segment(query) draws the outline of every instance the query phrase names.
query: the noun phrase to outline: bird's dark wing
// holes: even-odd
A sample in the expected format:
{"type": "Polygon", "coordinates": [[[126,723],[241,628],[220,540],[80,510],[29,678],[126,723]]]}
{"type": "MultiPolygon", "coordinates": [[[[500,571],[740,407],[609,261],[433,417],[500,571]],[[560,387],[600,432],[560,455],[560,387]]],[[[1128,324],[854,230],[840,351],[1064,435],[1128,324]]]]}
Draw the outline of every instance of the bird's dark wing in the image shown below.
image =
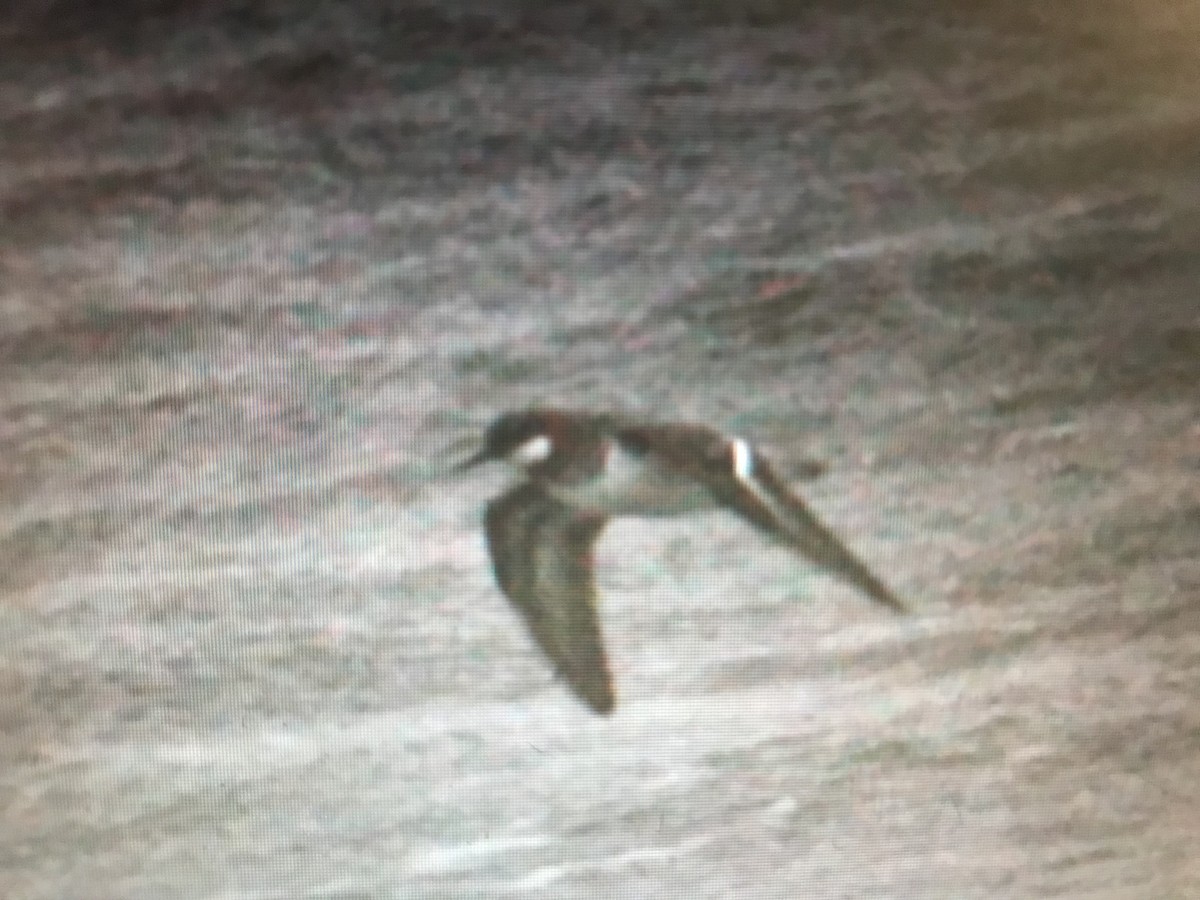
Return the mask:
{"type": "Polygon", "coordinates": [[[609,713],[614,707],[614,694],[597,613],[597,598],[593,575],[593,546],[606,521],[603,517],[585,516],[548,496],[533,483],[523,483],[488,504],[485,519],[486,534],[497,580],[506,595],[521,613],[533,637],[574,692],[598,713],[609,713]]]}
{"type": "Polygon", "coordinates": [[[699,475],[718,502],[739,514],[761,529],[878,602],[900,612],[907,611],[900,599],[844,545],[785,484],[762,455],[743,442],[741,452],[746,454],[739,467],[735,458],[734,441],[729,441],[724,459],[718,464],[710,465],[699,475]]]}

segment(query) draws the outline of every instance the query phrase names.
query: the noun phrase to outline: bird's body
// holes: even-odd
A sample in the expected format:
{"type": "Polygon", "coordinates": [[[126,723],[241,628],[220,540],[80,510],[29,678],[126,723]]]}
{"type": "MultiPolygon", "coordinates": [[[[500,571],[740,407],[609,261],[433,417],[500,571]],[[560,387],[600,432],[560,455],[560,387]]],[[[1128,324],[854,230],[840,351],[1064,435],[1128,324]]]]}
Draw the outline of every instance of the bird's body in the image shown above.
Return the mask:
{"type": "Polygon", "coordinates": [[[568,482],[544,481],[541,486],[545,492],[560,502],[577,509],[612,516],[669,516],[711,508],[715,505],[710,493],[695,479],[666,465],[652,455],[634,452],[617,437],[605,437],[597,471],[585,478],[568,482]]]}
{"type": "Polygon", "coordinates": [[[903,605],[807,508],[748,442],[699,425],[640,423],[609,415],[553,409],[537,409],[502,415],[488,428],[483,448],[462,467],[494,459],[507,460],[524,473],[527,479],[488,504],[484,525],[499,586],[521,612],[536,640],[577,695],[600,713],[610,712],[615,702],[597,614],[592,559],[594,545],[608,518],[615,516],[665,516],[721,507],[734,511],[765,532],[885,605],[903,611],[903,605]]]}

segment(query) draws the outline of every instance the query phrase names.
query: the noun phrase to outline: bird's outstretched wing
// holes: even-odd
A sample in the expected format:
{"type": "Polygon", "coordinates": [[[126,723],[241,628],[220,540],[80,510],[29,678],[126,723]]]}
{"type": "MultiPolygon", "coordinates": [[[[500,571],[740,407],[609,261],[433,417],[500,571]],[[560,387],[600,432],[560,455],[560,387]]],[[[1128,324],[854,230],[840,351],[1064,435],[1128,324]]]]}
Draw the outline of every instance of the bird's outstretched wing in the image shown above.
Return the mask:
{"type": "Polygon", "coordinates": [[[710,492],[718,502],[741,515],[756,526],[878,602],[900,612],[908,611],[902,601],[817,518],[801,499],[792,492],[767,461],[745,441],[734,439],[725,444],[723,465],[709,466],[701,476],[710,492]]]}
{"type": "Polygon", "coordinates": [[[494,569],[500,587],[521,613],[533,637],[574,692],[596,712],[608,714],[614,707],[614,693],[597,614],[597,599],[593,574],[593,546],[607,519],[584,515],[548,496],[533,483],[523,483],[487,504],[485,527],[494,569]]]}

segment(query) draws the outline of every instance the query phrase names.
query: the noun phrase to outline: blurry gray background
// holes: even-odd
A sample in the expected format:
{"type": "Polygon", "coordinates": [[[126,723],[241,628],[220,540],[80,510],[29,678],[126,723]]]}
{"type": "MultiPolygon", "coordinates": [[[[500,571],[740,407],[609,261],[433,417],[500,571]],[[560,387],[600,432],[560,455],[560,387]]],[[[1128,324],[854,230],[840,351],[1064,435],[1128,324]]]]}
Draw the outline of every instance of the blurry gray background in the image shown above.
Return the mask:
{"type": "Polygon", "coordinates": [[[1195,898],[1200,770],[1200,252],[1200,15],[1194,2],[622,4],[146,3],[26,3],[0,23],[0,892],[8,900],[714,897],[1195,898]],[[896,619],[722,516],[615,524],[599,547],[603,616],[621,699],[611,719],[594,718],[555,681],[492,581],[478,519],[501,474],[445,475],[495,412],[539,401],[704,421],[754,438],[792,476],[813,456],[829,471],[801,488],[817,510],[915,606],[896,619]]]}

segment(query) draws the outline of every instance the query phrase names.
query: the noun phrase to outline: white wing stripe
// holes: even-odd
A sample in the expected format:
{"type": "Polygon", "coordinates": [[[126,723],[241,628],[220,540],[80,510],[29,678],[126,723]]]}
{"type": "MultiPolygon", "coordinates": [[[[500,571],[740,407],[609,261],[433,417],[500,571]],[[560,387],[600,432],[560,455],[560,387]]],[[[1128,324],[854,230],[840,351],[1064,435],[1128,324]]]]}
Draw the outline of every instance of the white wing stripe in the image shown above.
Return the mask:
{"type": "Polygon", "coordinates": [[[754,450],[744,438],[734,437],[729,443],[732,458],[733,474],[762,504],[774,516],[779,527],[790,530],[789,525],[790,520],[786,509],[780,506],[779,500],[756,479],[754,471],[754,450]]]}
{"type": "Polygon", "coordinates": [[[730,440],[729,445],[732,457],[733,471],[738,480],[747,484],[752,484],[753,470],[754,466],[753,457],[753,452],[746,440],[736,436],[730,440]]]}

